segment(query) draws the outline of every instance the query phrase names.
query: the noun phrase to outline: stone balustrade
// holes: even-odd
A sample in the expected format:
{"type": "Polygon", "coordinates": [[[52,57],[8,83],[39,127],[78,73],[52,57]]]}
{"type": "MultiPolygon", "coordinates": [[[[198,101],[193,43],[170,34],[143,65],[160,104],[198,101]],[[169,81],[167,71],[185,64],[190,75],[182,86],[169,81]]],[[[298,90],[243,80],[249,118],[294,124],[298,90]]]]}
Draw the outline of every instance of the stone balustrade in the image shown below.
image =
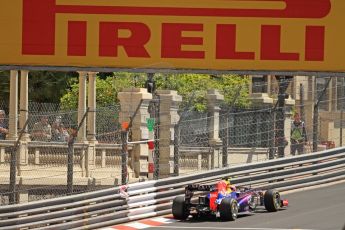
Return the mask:
{"type": "MultiPolygon", "coordinates": [[[[29,162],[26,164],[20,164],[23,166],[29,166],[33,165],[40,166],[44,166],[51,167],[49,166],[65,167],[67,163],[68,146],[67,143],[55,142],[40,142],[32,141],[27,143],[28,153],[26,156],[25,162],[29,162]]],[[[117,168],[121,168],[121,145],[117,144],[108,144],[100,143],[96,144],[96,151],[95,162],[86,162],[86,158],[85,155],[88,154],[88,145],[84,143],[74,143],[74,164],[80,166],[81,170],[85,173],[87,163],[92,163],[97,168],[104,168],[108,167],[117,168]]],[[[15,144],[15,141],[9,141],[0,141],[0,164],[9,166],[10,163],[11,153],[15,144]]],[[[131,151],[133,146],[129,145],[128,150],[131,151]]]]}
{"type": "MultiPolygon", "coordinates": [[[[179,161],[180,169],[180,174],[195,172],[200,171],[205,171],[222,167],[219,161],[222,157],[220,152],[216,152],[219,156],[215,156],[215,152],[212,147],[196,147],[180,146],[180,157],[179,161]]],[[[247,163],[257,162],[261,161],[268,160],[268,148],[228,148],[228,165],[233,165],[247,163]]]]}

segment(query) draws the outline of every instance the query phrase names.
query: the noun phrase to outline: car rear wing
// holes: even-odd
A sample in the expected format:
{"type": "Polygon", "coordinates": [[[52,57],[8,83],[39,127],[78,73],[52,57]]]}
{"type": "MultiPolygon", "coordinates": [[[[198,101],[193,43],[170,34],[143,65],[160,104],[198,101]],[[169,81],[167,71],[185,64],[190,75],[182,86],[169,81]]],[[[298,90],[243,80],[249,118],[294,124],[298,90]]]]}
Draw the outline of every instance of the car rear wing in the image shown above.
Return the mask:
{"type": "Polygon", "coordinates": [[[190,203],[192,196],[193,198],[194,192],[200,191],[201,192],[207,192],[216,190],[214,185],[204,185],[194,184],[190,184],[185,187],[185,199],[186,203],[190,203]]]}
{"type": "Polygon", "coordinates": [[[185,188],[186,192],[187,190],[192,192],[195,191],[212,191],[216,188],[215,187],[214,185],[205,185],[193,184],[189,184],[191,185],[187,185],[185,188]]]}

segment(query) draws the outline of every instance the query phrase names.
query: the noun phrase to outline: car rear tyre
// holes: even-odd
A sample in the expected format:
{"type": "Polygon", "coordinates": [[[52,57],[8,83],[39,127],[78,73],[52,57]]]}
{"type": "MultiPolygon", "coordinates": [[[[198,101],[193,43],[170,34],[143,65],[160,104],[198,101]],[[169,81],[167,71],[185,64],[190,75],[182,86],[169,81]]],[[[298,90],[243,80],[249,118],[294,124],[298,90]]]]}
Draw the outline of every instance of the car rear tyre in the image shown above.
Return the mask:
{"type": "Polygon", "coordinates": [[[281,204],[280,195],[278,191],[274,190],[267,190],[264,195],[264,204],[267,211],[271,212],[275,212],[279,210],[280,207],[281,209],[281,204]]]}
{"type": "Polygon", "coordinates": [[[172,209],[172,213],[175,219],[182,220],[186,220],[190,214],[188,208],[187,210],[187,206],[185,202],[185,198],[182,196],[177,196],[173,201],[172,209]]]}
{"type": "Polygon", "coordinates": [[[233,221],[237,219],[238,211],[238,205],[236,199],[226,198],[224,199],[223,199],[219,207],[220,217],[221,220],[226,221],[233,221]]]}

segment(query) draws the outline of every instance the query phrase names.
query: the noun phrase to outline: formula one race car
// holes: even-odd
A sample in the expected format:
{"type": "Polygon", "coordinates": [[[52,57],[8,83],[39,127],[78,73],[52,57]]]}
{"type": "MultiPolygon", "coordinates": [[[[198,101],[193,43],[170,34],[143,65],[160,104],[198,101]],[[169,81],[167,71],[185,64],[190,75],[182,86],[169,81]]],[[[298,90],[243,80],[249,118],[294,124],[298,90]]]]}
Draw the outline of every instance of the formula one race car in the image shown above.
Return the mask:
{"type": "Polygon", "coordinates": [[[204,185],[192,184],[185,187],[185,196],[178,196],[173,200],[172,213],[175,219],[183,220],[187,219],[191,214],[194,217],[201,217],[209,215],[214,215],[222,220],[235,220],[240,212],[245,214],[255,212],[259,206],[264,206],[268,212],[275,212],[284,207],[288,206],[288,201],[280,198],[279,192],[272,190],[263,191],[261,190],[252,189],[245,187],[237,188],[231,184],[229,178],[224,178],[215,185],[204,185]],[[195,192],[206,192],[206,191],[210,192],[205,195],[199,196],[197,200],[192,198],[195,192]]]}

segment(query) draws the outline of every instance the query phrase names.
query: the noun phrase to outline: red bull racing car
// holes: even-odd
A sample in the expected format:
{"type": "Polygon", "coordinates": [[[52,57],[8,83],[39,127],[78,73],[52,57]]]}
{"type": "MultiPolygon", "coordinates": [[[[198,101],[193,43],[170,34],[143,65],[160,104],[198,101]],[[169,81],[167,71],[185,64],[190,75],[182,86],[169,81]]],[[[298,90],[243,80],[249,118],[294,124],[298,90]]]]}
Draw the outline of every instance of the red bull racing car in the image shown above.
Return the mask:
{"type": "Polygon", "coordinates": [[[243,213],[246,214],[255,212],[259,206],[264,206],[268,212],[275,212],[284,207],[288,206],[288,200],[282,200],[278,191],[274,190],[270,190],[264,191],[245,187],[237,188],[231,184],[229,178],[224,178],[215,185],[204,185],[192,184],[185,187],[185,196],[179,196],[174,199],[172,207],[172,213],[175,219],[183,220],[187,219],[191,214],[194,217],[200,217],[210,215],[214,215],[222,220],[235,220],[239,214],[243,213]],[[195,192],[209,192],[205,195],[200,196],[196,199],[192,199],[195,192]]]}

